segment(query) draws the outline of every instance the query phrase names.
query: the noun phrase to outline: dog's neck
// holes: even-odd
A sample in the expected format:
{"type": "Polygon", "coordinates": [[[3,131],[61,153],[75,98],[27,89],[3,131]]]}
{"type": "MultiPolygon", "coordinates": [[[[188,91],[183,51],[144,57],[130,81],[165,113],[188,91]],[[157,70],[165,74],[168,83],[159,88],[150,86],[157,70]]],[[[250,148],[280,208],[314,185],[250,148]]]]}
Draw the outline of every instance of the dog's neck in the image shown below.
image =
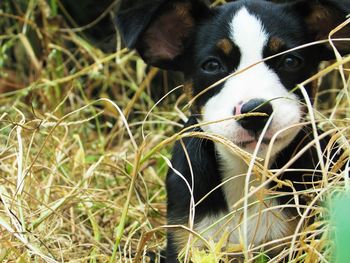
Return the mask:
{"type": "MultiPolygon", "coordinates": [[[[232,244],[237,244],[241,241],[240,234],[243,230],[243,216],[244,212],[243,205],[244,192],[249,165],[238,156],[230,151],[224,146],[216,143],[215,146],[217,152],[218,160],[222,174],[222,187],[227,203],[229,209],[228,214],[211,215],[204,218],[197,222],[196,231],[202,234],[208,239],[212,239],[218,241],[222,232],[227,231],[230,235],[229,239],[232,244]],[[228,215],[231,215],[224,220],[220,220],[228,215]]],[[[268,240],[275,240],[292,234],[295,224],[294,219],[289,215],[287,211],[278,208],[278,201],[274,198],[267,200],[261,200],[257,194],[248,199],[248,217],[247,236],[249,243],[260,244],[268,240]]],[[[257,187],[261,185],[261,179],[253,173],[251,173],[248,188],[249,192],[252,190],[251,187],[257,187]]]]}
{"type": "MultiPolygon", "coordinates": [[[[252,187],[258,187],[261,183],[261,178],[257,176],[254,172],[248,175],[249,165],[238,155],[231,151],[221,144],[215,142],[215,146],[218,158],[220,169],[222,173],[222,181],[223,183],[222,188],[230,211],[231,210],[241,206],[242,202],[238,203],[244,196],[244,192],[246,181],[247,176],[250,176],[249,180],[248,191],[252,187]]],[[[275,158],[270,158],[269,164],[271,164],[275,158]]],[[[256,198],[252,198],[251,201],[256,198]]]]}

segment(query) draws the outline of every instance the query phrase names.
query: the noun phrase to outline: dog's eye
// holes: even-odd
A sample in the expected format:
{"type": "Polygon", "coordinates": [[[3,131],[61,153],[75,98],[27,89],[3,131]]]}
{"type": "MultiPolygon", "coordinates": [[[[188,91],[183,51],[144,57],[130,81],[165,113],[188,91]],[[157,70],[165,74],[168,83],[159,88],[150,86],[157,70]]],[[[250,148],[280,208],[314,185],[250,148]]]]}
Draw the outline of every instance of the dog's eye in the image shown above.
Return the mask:
{"type": "Polygon", "coordinates": [[[302,65],[303,64],[303,60],[300,58],[294,55],[286,55],[282,60],[281,66],[284,70],[291,71],[299,69],[302,65]]]}
{"type": "Polygon", "coordinates": [[[205,61],[202,65],[201,68],[206,72],[211,73],[215,73],[221,71],[223,69],[222,65],[220,61],[214,58],[210,58],[210,59],[205,61]]]}

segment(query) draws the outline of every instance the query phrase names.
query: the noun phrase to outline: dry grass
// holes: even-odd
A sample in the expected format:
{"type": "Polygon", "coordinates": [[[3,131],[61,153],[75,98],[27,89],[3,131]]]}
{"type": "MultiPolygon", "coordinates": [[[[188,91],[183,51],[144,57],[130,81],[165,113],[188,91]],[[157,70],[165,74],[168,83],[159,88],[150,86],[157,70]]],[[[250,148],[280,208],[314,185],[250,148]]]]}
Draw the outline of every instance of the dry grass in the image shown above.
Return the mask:
{"type": "MultiPolygon", "coordinates": [[[[134,257],[144,259],[144,250],[158,251],[165,245],[165,208],[166,196],[164,185],[172,144],[178,137],[191,135],[177,133],[181,127],[177,122],[189,113],[183,108],[188,101],[171,95],[167,96],[161,101],[155,101],[151,91],[156,86],[157,69],[147,69],[136,53],[121,48],[120,38],[115,53],[106,54],[83,38],[78,30],[61,30],[68,27],[67,22],[55,15],[56,1],[5,1],[0,4],[0,252],[0,261],[33,262],[131,262],[134,257]]],[[[327,162],[322,165],[324,180],[315,187],[303,218],[311,214],[319,216],[320,220],[308,227],[299,226],[295,233],[293,241],[283,253],[298,262],[326,262],[330,260],[332,248],[328,220],[328,208],[319,208],[318,203],[327,201],[329,196],[336,191],[344,191],[347,182],[341,172],[331,173],[327,162]]],[[[339,141],[345,150],[349,150],[348,135],[350,99],[348,70],[338,66],[350,60],[347,56],[320,72],[320,76],[332,72],[324,88],[319,94],[328,99],[316,102],[311,120],[327,130],[335,131],[333,138],[339,141]]],[[[208,248],[207,252],[189,248],[195,262],[215,262],[220,258],[225,260],[226,254],[221,249],[224,245],[224,239],[218,243],[207,242],[208,248]]],[[[253,169],[273,180],[280,171],[266,171],[264,165],[241,152],[253,169]]],[[[222,138],[207,134],[191,134],[222,142],[237,151],[236,147],[222,138]]],[[[246,249],[244,254],[251,259],[262,254],[246,249]]]]}

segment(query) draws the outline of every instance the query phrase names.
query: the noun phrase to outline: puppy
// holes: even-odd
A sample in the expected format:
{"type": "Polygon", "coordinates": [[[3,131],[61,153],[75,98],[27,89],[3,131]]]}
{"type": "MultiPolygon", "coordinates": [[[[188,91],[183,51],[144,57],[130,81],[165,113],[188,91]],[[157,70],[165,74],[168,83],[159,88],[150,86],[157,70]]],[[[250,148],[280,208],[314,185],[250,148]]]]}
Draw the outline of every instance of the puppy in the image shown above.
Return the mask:
{"type": "MultiPolygon", "coordinates": [[[[329,32],[345,20],[350,8],[350,1],[314,0],[299,0],[281,4],[258,0],[248,0],[234,1],[212,9],[199,0],[155,1],[151,0],[119,14],[117,23],[127,46],[137,50],[146,63],[166,70],[181,71],[186,79],[187,92],[192,96],[192,114],[185,126],[191,131],[204,132],[220,139],[197,136],[185,138],[175,144],[172,159],[166,182],[168,221],[169,225],[186,225],[205,239],[219,241],[225,233],[229,244],[240,244],[246,249],[257,252],[262,248],[272,255],[283,248],[283,242],[288,243],[288,237],[294,234],[304,204],[301,191],[311,190],[322,179],[321,170],[311,126],[303,123],[307,110],[302,90],[295,87],[316,73],[321,61],[334,59],[334,52],[327,42],[296,48],[308,43],[328,39],[329,32]],[[257,169],[250,170],[250,161],[245,157],[247,152],[265,160],[266,166],[272,171],[284,170],[265,183],[261,176],[261,171],[265,169],[260,165],[260,175],[257,169]],[[245,198],[245,191],[253,192],[259,186],[258,191],[245,198]]],[[[202,248],[206,243],[182,228],[169,230],[166,253],[167,262],[177,262],[179,252],[188,244],[202,248]]],[[[334,45],[341,54],[350,53],[350,43],[344,41],[334,41],[334,45]]],[[[350,36],[350,27],[346,26],[332,37],[342,39],[350,36]]],[[[327,135],[318,140],[323,151],[329,148],[327,135]]],[[[311,84],[306,84],[306,93],[311,100],[316,92],[311,84]]]]}

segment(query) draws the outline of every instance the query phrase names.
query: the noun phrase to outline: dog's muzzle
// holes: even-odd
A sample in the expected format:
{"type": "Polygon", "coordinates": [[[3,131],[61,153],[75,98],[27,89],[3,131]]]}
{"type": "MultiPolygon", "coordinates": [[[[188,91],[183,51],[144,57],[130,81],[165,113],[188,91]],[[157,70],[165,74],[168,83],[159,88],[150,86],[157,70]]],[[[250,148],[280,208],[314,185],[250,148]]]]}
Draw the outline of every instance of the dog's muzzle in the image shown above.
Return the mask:
{"type": "Polygon", "coordinates": [[[252,99],[247,102],[242,104],[237,111],[238,107],[235,108],[235,115],[239,114],[256,113],[261,113],[266,114],[263,116],[245,116],[242,118],[237,120],[238,123],[245,129],[256,134],[260,132],[265,126],[267,122],[273,111],[273,107],[272,107],[271,103],[263,99],[252,99]]]}

